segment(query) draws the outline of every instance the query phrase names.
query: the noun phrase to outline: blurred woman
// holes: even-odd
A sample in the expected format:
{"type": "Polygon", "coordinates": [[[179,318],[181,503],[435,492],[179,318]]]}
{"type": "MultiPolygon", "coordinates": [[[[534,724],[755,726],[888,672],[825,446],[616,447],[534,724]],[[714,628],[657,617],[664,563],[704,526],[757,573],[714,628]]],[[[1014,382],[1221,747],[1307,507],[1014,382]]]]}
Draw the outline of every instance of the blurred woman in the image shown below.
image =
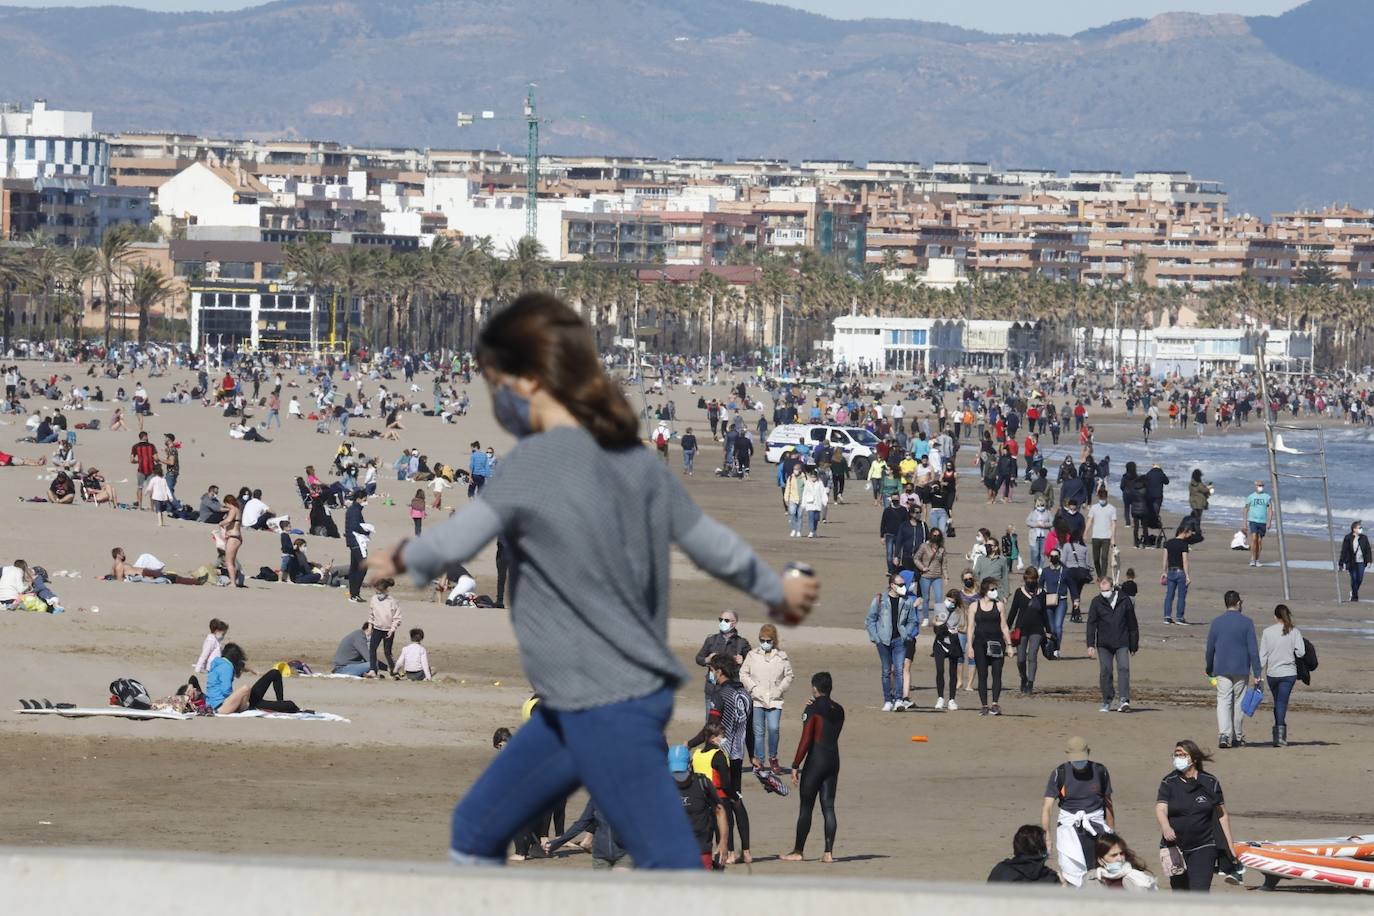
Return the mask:
{"type": "Polygon", "coordinates": [[[1089,880],[1095,880],[1105,889],[1133,891],[1157,891],[1157,882],[1142,859],[1134,853],[1120,836],[1110,833],[1102,833],[1095,838],[1095,848],[1097,867],[1089,874],[1089,880]]]}

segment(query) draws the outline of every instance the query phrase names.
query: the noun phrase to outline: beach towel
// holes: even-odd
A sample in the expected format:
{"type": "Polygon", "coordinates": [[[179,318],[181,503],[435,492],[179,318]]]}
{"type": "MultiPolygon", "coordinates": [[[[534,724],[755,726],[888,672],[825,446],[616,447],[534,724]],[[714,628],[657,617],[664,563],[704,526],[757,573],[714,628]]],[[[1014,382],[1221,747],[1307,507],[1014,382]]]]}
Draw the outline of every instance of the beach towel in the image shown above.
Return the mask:
{"type": "Polygon", "coordinates": [[[215,718],[260,718],[325,721],[349,723],[349,719],[330,713],[307,711],[295,713],[281,713],[262,710],[248,710],[240,712],[219,716],[215,718]]]}

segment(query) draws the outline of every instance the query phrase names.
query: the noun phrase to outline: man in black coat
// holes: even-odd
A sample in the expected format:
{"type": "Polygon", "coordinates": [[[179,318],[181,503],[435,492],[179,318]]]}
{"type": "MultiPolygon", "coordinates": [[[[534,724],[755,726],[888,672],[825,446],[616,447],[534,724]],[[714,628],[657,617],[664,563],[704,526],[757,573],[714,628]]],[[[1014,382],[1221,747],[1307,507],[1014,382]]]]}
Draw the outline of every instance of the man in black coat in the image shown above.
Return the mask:
{"type": "Polygon", "coordinates": [[[1348,572],[1350,577],[1350,601],[1355,602],[1359,601],[1359,592],[1366,569],[1374,558],[1369,540],[1362,530],[1362,522],[1352,522],[1350,533],[1345,536],[1342,544],[1339,563],[1340,567],[1348,572]]]}
{"type": "Polygon", "coordinates": [[[880,540],[884,541],[885,553],[885,570],[888,576],[900,566],[900,556],[897,550],[897,541],[902,525],[906,523],[908,515],[907,509],[900,503],[900,494],[894,492],[889,498],[880,518],[880,540]]]}
{"type": "Polygon", "coordinates": [[[1162,526],[1162,518],[1160,514],[1164,497],[1164,489],[1170,482],[1169,478],[1156,462],[1144,476],[1146,494],[1152,514],[1152,520],[1158,520],[1162,526]]]}
{"type": "Polygon", "coordinates": [[[1113,693],[1113,661],[1115,661],[1120,701],[1117,712],[1130,712],[1130,656],[1135,654],[1139,647],[1139,628],[1132,599],[1115,588],[1111,577],[1104,576],[1098,580],[1100,594],[1092,599],[1086,622],[1086,643],[1090,657],[1096,657],[1099,662],[1099,684],[1103,699],[1101,711],[1109,711],[1113,693]]]}
{"type": "Polygon", "coordinates": [[[751,644],[737,630],[738,617],[735,611],[726,609],[718,617],[718,631],[707,637],[695,658],[696,664],[707,670],[707,676],[704,682],[704,691],[706,699],[706,712],[709,716],[712,696],[716,690],[710,678],[712,660],[719,656],[732,659],[737,666],[743,663],[743,659],[750,652],[751,644]]]}

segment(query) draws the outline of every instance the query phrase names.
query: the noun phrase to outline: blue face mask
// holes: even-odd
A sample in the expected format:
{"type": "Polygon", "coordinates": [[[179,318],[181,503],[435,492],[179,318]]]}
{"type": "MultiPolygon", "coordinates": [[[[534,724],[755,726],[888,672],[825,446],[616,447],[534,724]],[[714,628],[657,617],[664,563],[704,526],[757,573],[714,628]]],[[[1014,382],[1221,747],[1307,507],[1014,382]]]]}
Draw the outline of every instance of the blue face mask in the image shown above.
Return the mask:
{"type": "Polygon", "coordinates": [[[493,408],[496,419],[500,426],[513,436],[520,438],[530,435],[533,431],[530,420],[530,403],[528,399],[519,395],[509,385],[500,385],[493,388],[493,408]]]}

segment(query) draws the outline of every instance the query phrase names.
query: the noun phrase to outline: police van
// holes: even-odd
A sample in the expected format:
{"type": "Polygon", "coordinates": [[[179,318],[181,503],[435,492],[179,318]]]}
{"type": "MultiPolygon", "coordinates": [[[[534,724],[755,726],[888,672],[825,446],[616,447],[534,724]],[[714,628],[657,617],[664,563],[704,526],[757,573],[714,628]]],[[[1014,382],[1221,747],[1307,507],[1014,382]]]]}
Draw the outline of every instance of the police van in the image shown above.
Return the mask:
{"type": "Polygon", "coordinates": [[[786,448],[799,445],[809,445],[813,448],[826,440],[835,449],[839,450],[849,459],[852,476],[860,480],[866,477],[880,440],[871,432],[863,428],[804,424],[785,424],[777,427],[769,432],[766,442],[765,459],[770,464],[777,464],[786,448]]]}

